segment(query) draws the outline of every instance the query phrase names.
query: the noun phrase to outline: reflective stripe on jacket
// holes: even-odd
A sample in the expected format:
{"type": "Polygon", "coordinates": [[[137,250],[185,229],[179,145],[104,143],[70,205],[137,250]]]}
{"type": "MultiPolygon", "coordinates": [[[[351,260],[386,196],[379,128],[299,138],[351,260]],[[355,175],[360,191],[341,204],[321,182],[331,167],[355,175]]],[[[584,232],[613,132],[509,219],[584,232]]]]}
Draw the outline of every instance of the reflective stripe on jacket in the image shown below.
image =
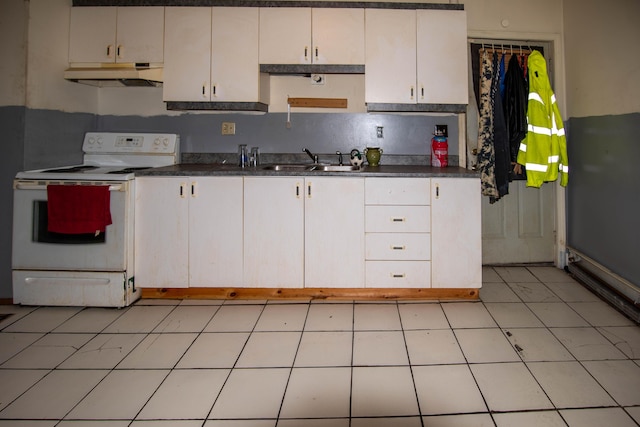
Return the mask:
{"type": "Polygon", "coordinates": [[[565,187],[568,182],[568,163],[565,133],[561,116],[548,77],[545,59],[540,52],[534,51],[529,55],[528,62],[529,90],[527,115],[528,129],[526,137],[521,143],[517,159],[518,163],[526,166],[527,186],[540,187],[544,182],[555,181],[560,175],[560,184],[565,187]]]}

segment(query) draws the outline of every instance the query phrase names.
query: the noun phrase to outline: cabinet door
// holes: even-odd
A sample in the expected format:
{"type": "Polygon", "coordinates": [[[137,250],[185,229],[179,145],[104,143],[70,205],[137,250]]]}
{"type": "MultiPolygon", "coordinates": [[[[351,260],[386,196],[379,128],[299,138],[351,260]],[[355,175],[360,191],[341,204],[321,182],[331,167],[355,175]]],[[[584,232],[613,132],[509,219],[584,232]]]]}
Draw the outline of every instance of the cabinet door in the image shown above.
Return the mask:
{"type": "Polygon", "coordinates": [[[259,9],[247,7],[214,7],[212,13],[211,52],[211,101],[226,102],[259,102],[259,88],[258,39],[259,9]]]}
{"type": "Polygon", "coordinates": [[[305,179],[305,287],[318,288],[340,287],[355,288],[364,286],[364,179],[358,178],[319,177],[305,179]]]}
{"type": "Polygon", "coordinates": [[[188,178],[164,178],[160,177],[146,178],[136,178],[135,223],[135,282],[137,287],[187,287],[189,258],[188,243],[189,228],[188,217],[189,209],[188,186],[188,178]]]}
{"type": "Polygon", "coordinates": [[[189,287],[241,287],[243,282],[243,177],[199,177],[190,179],[189,210],[189,287]]]}
{"type": "Polygon", "coordinates": [[[280,287],[303,288],[304,270],[304,182],[302,178],[294,177],[244,177],[244,280],[246,287],[280,287]]]}
{"type": "Polygon", "coordinates": [[[451,103],[458,104],[468,104],[468,93],[467,36],[466,11],[441,10],[417,10],[417,65],[418,103],[443,104],[451,103]]]}
{"type": "Polygon", "coordinates": [[[481,196],[480,183],[478,179],[461,178],[432,178],[432,256],[432,288],[480,288],[482,283],[481,206],[481,196]]]}
{"type": "Polygon", "coordinates": [[[260,42],[259,63],[264,64],[311,64],[311,8],[299,8],[275,7],[273,8],[260,8],[260,42]]]}
{"type": "Polygon", "coordinates": [[[116,30],[117,8],[113,7],[72,7],[70,15],[70,30],[69,63],[111,63],[115,62],[116,49],[116,30]]]}
{"type": "Polygon", "coordinates": [[[312,63],[317,64],[336,64],[359,65],[365,63],[364,23],[364,9],[351,9],[313,8],[312,13],[312,63]]]}
{"type": "Polygon", "coordinates": [[[211,8],[193,7],[167,7],[165,11],[165,31],[163,101],[189,101],[202,102],[210,100],[211,46],[211,8]]]}
{"type": "Polygon", "coordinates": [[[163,60],[164,14],[164,7],[117,7],[116,50],[116,62],[126,63],[131,62],[157,64],[161,64],[163,60]]]}
{"type": "Polygon", "coordinates": [[[366,9],[365,14],[365,40],[366,48],[365,65],[366,69],[365,78],[365,101],[369,103],[416,103],[416,10],[366,9]]]}

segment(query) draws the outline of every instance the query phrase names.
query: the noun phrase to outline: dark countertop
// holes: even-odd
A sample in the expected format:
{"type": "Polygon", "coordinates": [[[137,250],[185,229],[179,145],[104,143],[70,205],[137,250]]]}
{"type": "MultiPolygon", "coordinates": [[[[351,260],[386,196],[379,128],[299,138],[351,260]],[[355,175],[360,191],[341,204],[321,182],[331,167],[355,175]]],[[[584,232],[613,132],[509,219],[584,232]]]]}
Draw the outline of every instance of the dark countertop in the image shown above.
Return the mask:
{"type": "Polygon", "coordinates": [[[184,163],[176,165],[149,169],[135,172],[135,177],[148,176],[276,176],[351,176],[374,177],[418,177],[479,178],[478,172],[455,166],[440,168],[424,165],[382,165],[375,167],[365,166],[359,171],[343,171],[335,172],[302,170],[298,171],[277,171],[264,169],[264,165],[242,168],[233,164],[210,163],[184,163]]]}

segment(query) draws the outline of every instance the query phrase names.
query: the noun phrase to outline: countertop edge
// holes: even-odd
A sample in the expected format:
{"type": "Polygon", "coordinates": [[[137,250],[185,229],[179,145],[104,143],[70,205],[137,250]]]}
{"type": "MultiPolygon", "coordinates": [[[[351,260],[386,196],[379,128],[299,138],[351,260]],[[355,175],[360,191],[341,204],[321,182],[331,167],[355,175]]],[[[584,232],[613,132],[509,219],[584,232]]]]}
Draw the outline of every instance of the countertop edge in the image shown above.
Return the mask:
{"type": "Polygon", "coordinates": [[[403,165],[382,165],[375,167],[366,166],[359,171],[340,171],[336,172],[322,171],[276,171],[264,169],[264,166],[240,168],[241,167],[225,164],[183,164],[142,170],[135,173],[135,177],[208,176],[289,176],[320,177],[324,176],[361,177],[429,177],[468,178],[481,178],[478,172],[455,166],[440,168],[429,166],[403,165]]]}

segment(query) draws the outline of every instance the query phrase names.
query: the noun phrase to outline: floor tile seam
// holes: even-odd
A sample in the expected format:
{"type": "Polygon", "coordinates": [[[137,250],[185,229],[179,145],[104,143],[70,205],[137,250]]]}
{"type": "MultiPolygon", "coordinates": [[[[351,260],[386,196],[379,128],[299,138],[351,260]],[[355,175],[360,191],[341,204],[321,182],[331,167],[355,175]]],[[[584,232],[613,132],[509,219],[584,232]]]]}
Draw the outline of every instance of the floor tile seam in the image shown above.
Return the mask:
{"type": "MultiPolygon", "coordinates": [[[[532,371],[529,365],[530,364],[552,363],[557,364],[564,363],[562,364],[576,363],[580,365],[584,370],[607,395],[612,401],[616,403],[616,405],[606,406],[602,407],[620,407],[622,406],[614,397],[595,377],[584,365],[582,361],[578,360],[574,361],[566,361],[544,362],[523,362],[528,370],[545,394],[554,407],[559,410],[562,409],[576,409],[574,408],[559,408],[556,404],[551,398],[546,390],[532,371]]],[[[592,408],[590,407],[583,407],[586,408],[592,408]]]]}
{"type": "Polygon", "coordinates": [[[525,303],[528,307],[539,320],[548,327],[553,327],[546,324],[542,319],[541,320],[530,306],[529,308],[529,304],[563,304],[574,313],[581,319],[589,325],[593,327],[597,327],[598,326],[592,324],[589,320],[584,317],[579,313],[572,307],[571,306],[570,307],[569,302],[562,300],[557,302],[537,303],[525,303]]]}
{"type": "MultiPolygon", "coordinates": [[[[176,310],[181,307],[195,307],[193,306],[181,306],[179,305],[161,321],[158,324],[150,333],[158,333],[162,334],[169,333],[202,333],[206,327],[211,321],[220,308],[220,306],[217,306],[216,309],[210,316],[206,323],[198,330],[174,331],[158,330],[158,328],[171,314],[174,310],[176,310]]],[[[167,325],[165,328],[169,326],[167,325]]]]}
{"type": "MultiPolygon", "coordinates": [[[[418,413],[422,415],[422,410],[420,405],[420,401],[413,367],[411,363],[411,359],[407,341],[406,332],[403,324],[403,320],[400,309],[400,305],[396,304],[402,335],[407,361],[411,377],[418,413]]],[[[425,427],[424,425],[424,421],[421,417],[420,421],[421,427],[425,427]]]]}
{"type": "Polygon", "coordinates": [[[354,374],[354,370],[353,366],[354,362],[355,344],[355,309],[356,305],[355,300],[351,306],[351,327],[352,331],[351,336],[350,372],[349,387],[349,426],[351,426],[351,418],[353,415],[353,400],[354,374]]]}
{"type": "Polygon", "coordinates": [[[278,418],[282,412],[284,402],[291,379],[294,367],[300,348],[302,340],[304,327],[306,324],[308,319],[310,308],[310,304],[306,304],[306,311],[304,320],[300,334],[298,338],[298,341],[294,355],[289,371],[283,392],[278,410],[277,417],[278,418]]]}

